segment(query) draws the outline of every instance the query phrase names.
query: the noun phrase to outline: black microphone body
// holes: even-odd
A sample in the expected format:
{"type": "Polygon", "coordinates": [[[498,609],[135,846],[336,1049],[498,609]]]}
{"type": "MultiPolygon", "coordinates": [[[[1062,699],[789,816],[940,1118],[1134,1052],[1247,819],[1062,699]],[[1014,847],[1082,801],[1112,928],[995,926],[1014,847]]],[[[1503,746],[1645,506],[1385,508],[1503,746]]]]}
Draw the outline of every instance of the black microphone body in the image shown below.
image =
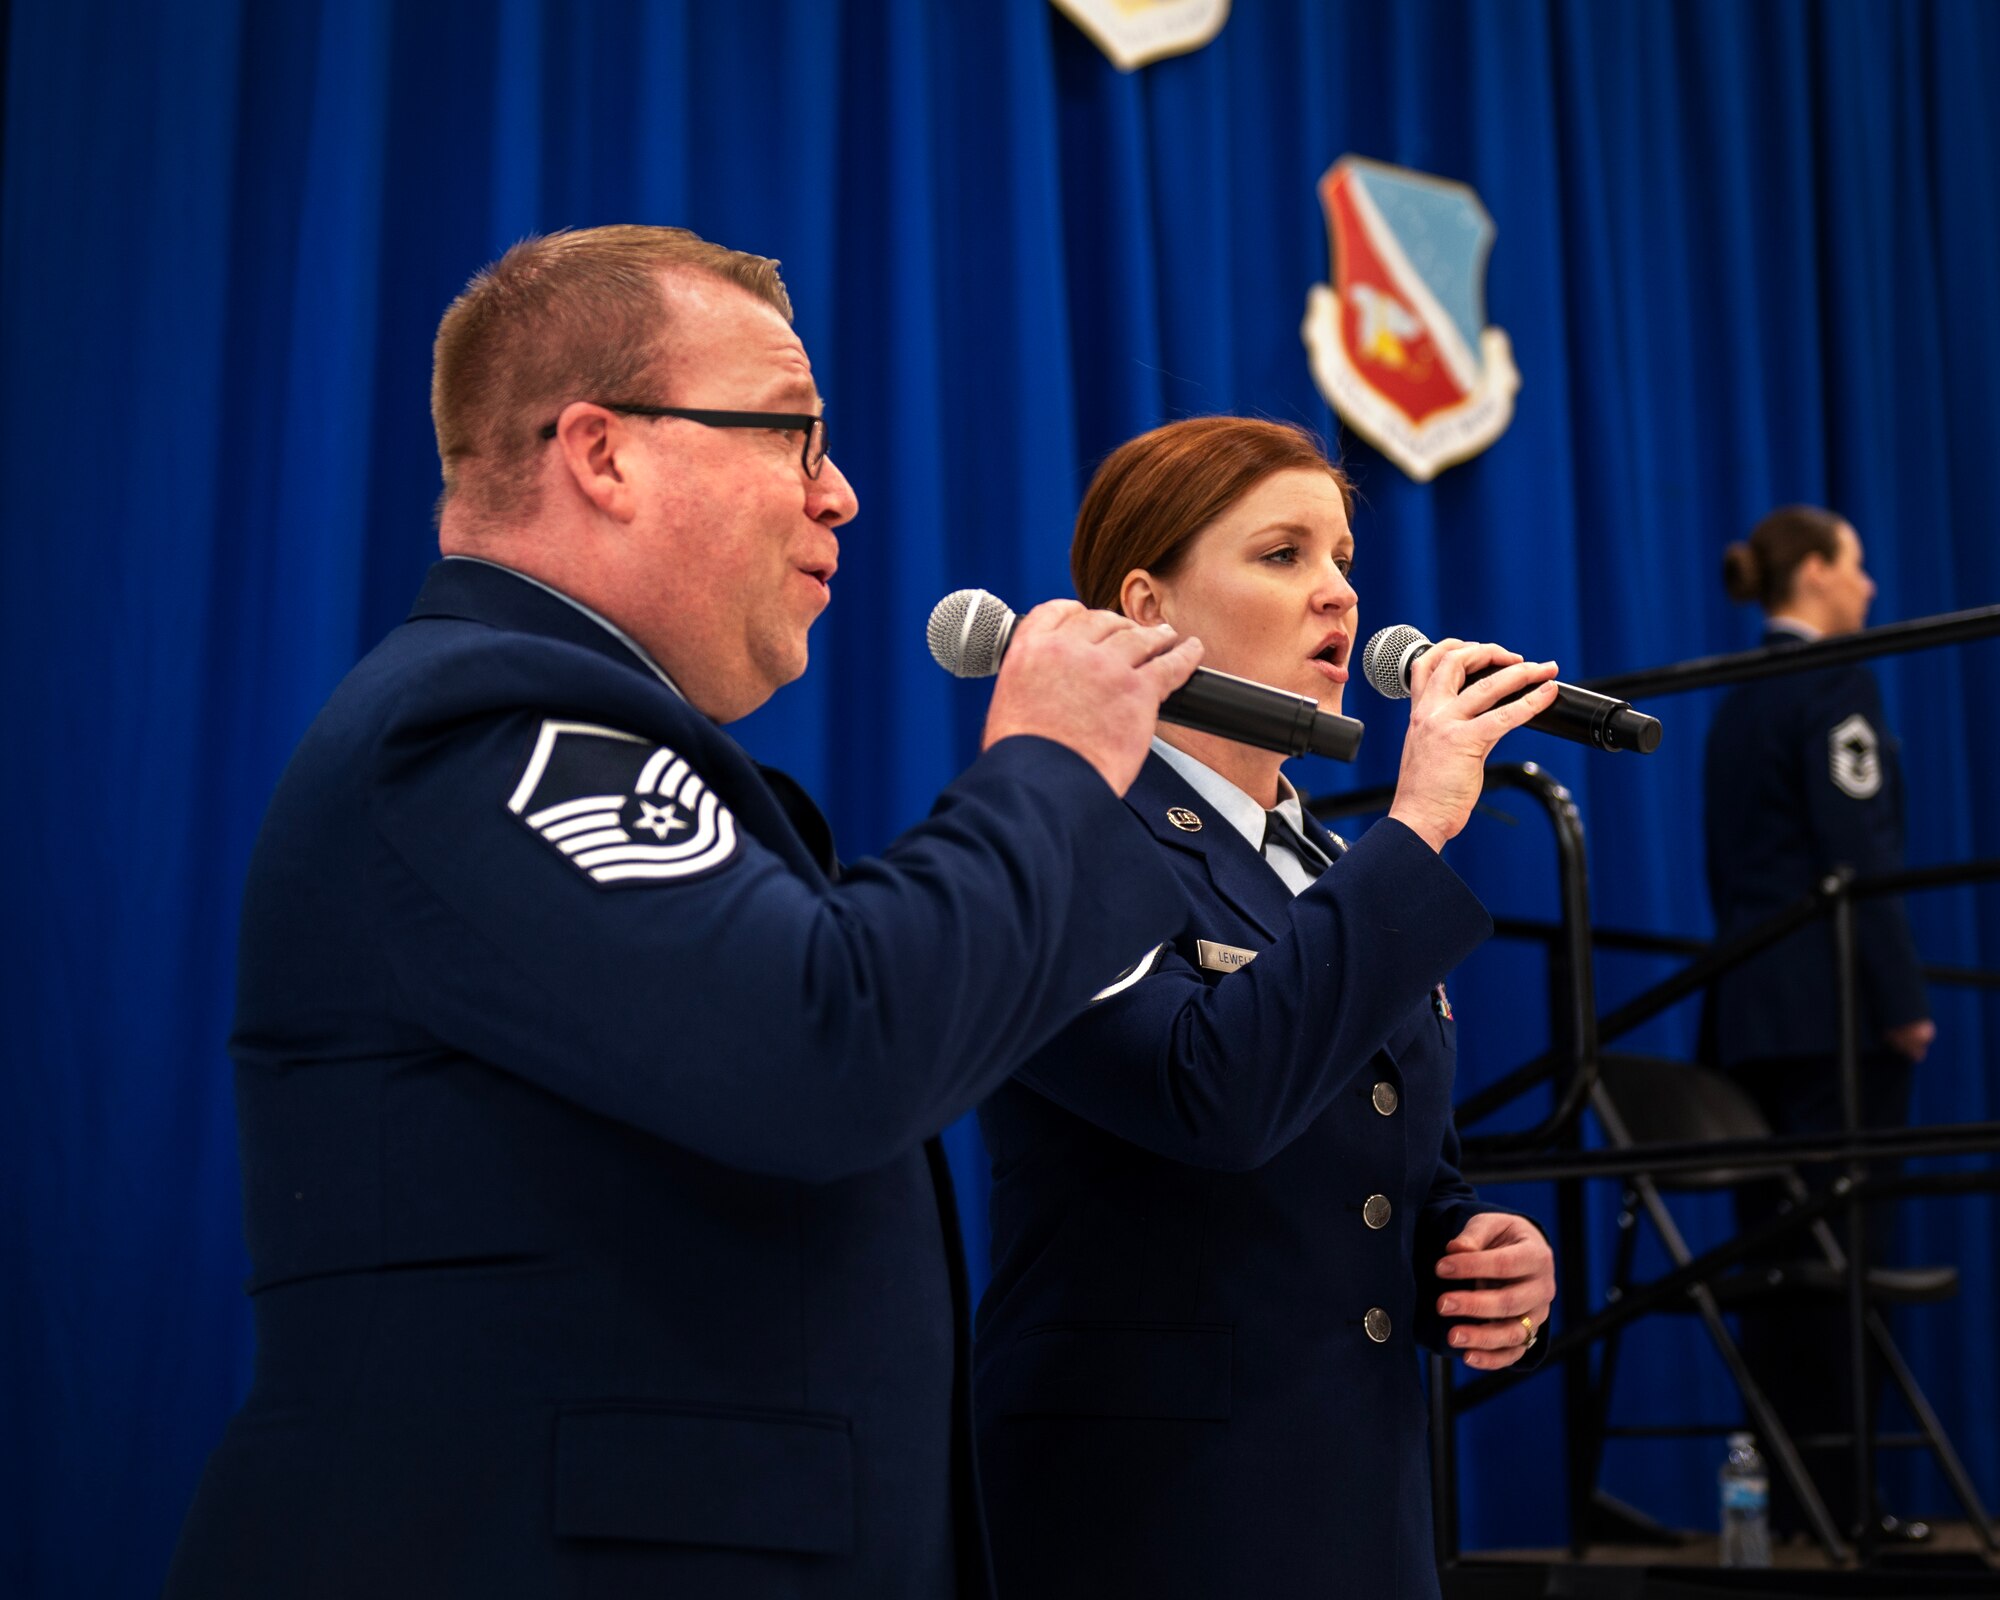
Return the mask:
{"type": "MultiPolygon", "coordinates": [[[[1527,728],[1604,750],[1651,754],[1659,745],[1663,730],[1658,720],[1633,708],[1629,703],[1579,687],[1558,682],[1556,699],[1548,708],[1525,724],[1527,728]]],[[[1365,676],[1379,691],[1393,698],[1407,698],[1410,692],[1410,669],[1416,658],[1430,648],[1432,643],[1414,628],[1400,625],[1378,631],[1370,640],[1363,656],[1365,676]]],[[[1468,685],[1505,668],[1495,665],[1467,674],[1468,685]]],[[[1532,691],[1524,690],[1497,703],[1506,705],[1532,691]]]]}
{"type": "MultiPolygon", "coordinates": [[[[1357,719],[1320,711],[1314,699],[1199,666],[1187,682],[1162,701],[1160,719],[1222,738],[1293,756],[1311,754],[1353,761],[1365,729],[1357,719]]],[[[934,610],[926,633],[934,659],[957,677],[983,677],[996,673],[1011,637],[1015,616],[996,597],[980,590],[961,590],[945,597],[934,610]]]]}
{"type": "Polygon", "coordinates": [[[1354,760],[1363,734],[1363,724],[1355,719],[1319,710],[1315,700],[1208,668],[1197,667],[1187,682],[1161,702],[1160,719],[1209,734],[1289,755],[1315,754],[1343,761],[1354,760]]]}
{"type": "MultiPolygon", "coordinates": [[[[1555,702],[1525,725],[1529,729],[1610,751],[1630,750],[1649,754],[1659,745],[1662,729],[1657,719],[1633,709],[1630,704],[1586,689],[1558,682],[1555,702]]],[[[1503,668],[1488,667],[1466,675],[1468,684],[1484,679],[1503,668]]],[[[1504,697],[1498,704],[1512,703],[1531,690],[1504,697]]]]}

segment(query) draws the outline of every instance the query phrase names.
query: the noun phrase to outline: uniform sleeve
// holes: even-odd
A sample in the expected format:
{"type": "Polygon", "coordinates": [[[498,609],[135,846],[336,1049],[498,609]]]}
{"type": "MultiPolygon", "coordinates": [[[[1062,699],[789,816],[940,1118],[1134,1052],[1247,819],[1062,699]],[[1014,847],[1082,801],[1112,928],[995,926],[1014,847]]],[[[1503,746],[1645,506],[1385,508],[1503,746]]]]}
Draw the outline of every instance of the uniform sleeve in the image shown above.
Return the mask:
{"type": "MultiPolygon", "coordinates": [[[[1446,1319],[1437,1310],[1437,1302],[1448,1286],[1435,1270],[1449,1240],[1458,1236],[1474,1215],[1508,1210],[1484,1203],[1461,1172],[1461,1140],[1453,1121],[1446,1126],[1432,1184],[1414,1234],[1413,1274],[1416,1288],[1414,1338],[1419,1344],[1440,1354],[1457,1354],[1447,1343],[1448,1331],[1458,1319],[1446,1319]]],[[[1520,1370],[1533,1370],[1546,1360],[1549,1340],[1543,1336],[1515,1367],[1520,1370]]],[[[1527,1214],[1508,1211],[1533,1225],[1547,1237],[1543,1226],[1527,1214]]]]}
{"type": "Polygon", "coordinates": [[[518,714],[401,743],[393,769],[371,788],[374,830],[392,859],[395,891],[379,933],[410,1018],[450,1046],[588,1108],[738,1169],[823,1181],[884,1164],[969,1109],[1139,951],[1165,935],[1177,915],[1178,893],[1151,841],[1094,770],[1067,748],[1039,739],[1003,740],[944,792],[929,819],[831,886],[805,879],[738,824],[711,790],[648,747],[589,755],[606,770],[574,773],[561,793],[522,761],[535,721],[518,714]]]}
{"type": "MultiPolygon", "coordinates": [[[[1801,760],[1809,830],[1815,858],[1829,868],[1847,864],[1862,878],[1900,872],[1904,866],[1902,796],[1896,755],[1887,731],[1874,675],[1858,670],[1835,676],[1825,693],[1815,697],[1803,725],[1801,760]]],[[[1856,901],[1858,971],[1878,1024],[1885,1029],[1924,1019],[1930,1014],[1920,966],[1901,897],[1875,896],[1856,901]]]]}
{"type": "Polygon", "coordinates": [[[1353,1078],[1436,984],[1491,932],[1491,922],[1475,897],[1431,849],[1399,823],[1383,820],[1293,902],[1290,931],[1246,966],[1212,986],[1172,947],[1091,1007],[1021,1071],[1022,1080],[1064,1108],[1115,1135],[1172,1159],[1215,1169],[1244,1171],[1262,1165],[1295,1139],[1353,1078]]]}
{"type": "Polygon", "coordinates": [[[1459,1234],[1474,1215],[1493,1208],[1482,1205],[1476,1191],[1461,1172],[1462,1146],[1454,1119],[1445,1128],[1433,1180],[1414,1231],[1413,1271],[1416,1290],[1414,1335],[1418,1343],[1441,1353],[1450,1353],[1445,1339],[1450,1324],[1436,1309],[1439,1296],[1444,1292],[1444,1281],[1437,1276],[1434,1266],[1444,1256],[1446,1243],[1459,1234]]]}

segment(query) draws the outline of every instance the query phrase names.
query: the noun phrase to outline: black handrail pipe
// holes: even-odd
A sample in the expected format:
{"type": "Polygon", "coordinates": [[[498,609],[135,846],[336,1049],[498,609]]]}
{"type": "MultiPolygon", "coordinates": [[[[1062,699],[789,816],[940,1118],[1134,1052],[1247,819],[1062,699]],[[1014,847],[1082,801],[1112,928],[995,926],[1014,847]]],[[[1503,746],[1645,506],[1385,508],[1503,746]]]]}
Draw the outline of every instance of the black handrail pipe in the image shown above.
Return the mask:
{"type": "Polygon", "coordinates": [[[1838,665],[1885,655],[1971,642],[2000,635],[2000,604],[1875,627],[1795,646],[1768,647],[1702,658],[1585,681],[1580,686],[1619,700],[1678,693],[1838,665]]]}
{"type": "MultiPolygon", "coordinates": [[[[1984,860],[1859,879],[1831,873],[1821,885],[1764,921],[1726,941],[1703,946],[1705,954],[1598,1020],[1599,1046],[1612,1042],[1703,989],[1725,969],[1788,936],[1799,927],[1826,913],[1838,895],[1862,897],[2000,880],[2000,860],[1984,860]]],[[[1560,1052],[1550,1051],[1528,1061],[1461,1101],[1455,1111],[1461,1126],[1477,1122],[1552,1074],[1560,1062],[1560,1052]]],[[[1562,923],[1550,930],[1549,941],[1568,949],[1574,945],[1572,930],[1562,923]]],[[[1966,972],[1965,979],[1982,987],[1995,986],[1993,974],[1966,972]]]]}
{"type": "MultiPolygon", "coordinates": [[[[1668,1302],[1684,1298],[1694,1285],[1710,1283],[1733,1266],[1748,1262],[1795,1233],[1803,1232],[1828,1212],[1849,1203],[1867,1204],[1919,1194],[1964,1194],[2000,1189],[2000,1171],[1986,1170],[1966,1173],[1909,1175],[1869,1180],[1855,1187],[1846,1181],[1796,1204],[1790,1210],[1701,1253],[1686,1264],[1627,1292],[1624,1296],[1568,1326],[1552,1342],[1544,1365],[1565,1361],[1583,1353],[1593,1343],[1668,1302]]],[[[1536,1373],[1509,1368],[1451,1386],[1452,1411],[1462,1413],[1536,1373]]]]}
{"type": "MultiPolygon", "coordinates": [[[[1601,951],[1695,957],[1709,952],[1713,942],[1702,938],[1598,926],[1591,929],[1592,946],[1601,951]]],[[[1926,982],[1937,986],[2000,990],[2000,971],[1926,962],[1918,968],[1926,982]]],[[[1495,937],[1552,944],[1563,932],[1556,922],[1526,918],[1495,917],[1495,937]]],[[[1968,881],[1975,881],[1984,863],[1973,863],[1968,881]]]]}
{"type": "MultiPolygon", "coordinates": [[[[1589,932],[1588,871],[1582,822],[1571,792],[1537,763],[1489,765],[1485,780],[1485,789],[1514,788],[1533,797],[1549,820],[1556,845],[1563,971],[1568,980],[1550,1000],[1562,1010],[1551,1018],[1553,1035],[1568,1046],[1554,1055],[1567,1061],[1568,1072],[1549,1114],[1529,1129],[1465,1139],[1465,1152],[1544,1147],[1574,1125],[1596,1082],[1600,1027],[1597,1017],[1589,932]]],[[[1315,799],[1309,807],[1321,821],[1386,809],[1396,793],[1393,785],[1315,799]]],[[[1470,1120],[1461,1107],[1461,1120],[1470,1120]]]]}
{"type": "Polygon", "coordinates": [[[2000,1151],[2000,1121],[1860,1129],[1854,1135],[1832,1134],[1773,1135],[1762,1139],[1651,1143],[1559,1153],[1527,1152],[1467,1162],[1462,1172],[1472,1184],[1587,1181],[1645,1174],[1660,1178],[1724,1169],[1734,1172],[1779,1172],[1792,1167],[1830,1164],[1862,1157],[1879,1160],[1970,1155],[2000,1151]]]}

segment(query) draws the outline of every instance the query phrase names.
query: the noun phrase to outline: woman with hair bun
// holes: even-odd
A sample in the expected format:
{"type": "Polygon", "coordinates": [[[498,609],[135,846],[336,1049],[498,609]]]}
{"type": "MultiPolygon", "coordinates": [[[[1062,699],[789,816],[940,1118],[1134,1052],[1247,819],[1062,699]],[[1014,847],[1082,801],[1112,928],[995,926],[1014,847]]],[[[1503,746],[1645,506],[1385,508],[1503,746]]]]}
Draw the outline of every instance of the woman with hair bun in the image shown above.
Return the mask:
{"type": "MultiPolygon", "coordinates": [[[[1157,841],[1186,895],[1184,926],[1112,983],[981,1110],[993,1171],[993,1277],[979,1311],[975,1365],[980,1462],[1002,1594],[1204,1600],[1225,1595],[1437,1596],[1419,1345],[1455,1354],[1480,1372],[1531,1361],[1556,1288],[1548,1242],[1525,1218],[1487,1208],[1460,1174],[1451,1100],[1456,1024],[1442,980],[1492,929],[1484,909],[1438,855],[1469,815],[1493,744],[1551,703],[1555,663],[1528,663],[1498,646],[1447,639],[1417,659],[1395,804],[1351,849],[1306,815],[1275,754],[1164,724],[1126,803],[1157,841]]],[[[1357,633],[1348,481],[1303,430],[1248,419],[1212,416],[1173,423],[1127,443],[1105,460],[1084,498],[1072,547],[1072,572],[1083,603],[1200,637],[1206,665],[1340,705],[1357,633]]]]}
{"type": "MultiPolygon", "coordinates": [[[[1718,939],[1744,932],[1805,895],[1837,866],[1866,877],[1897,872],[1904,866],[1904,799],[1897,741],[1889,734],[1874,674],[1859,664],[1767,678],[1740,685],[1726,697],[1708,734],[1705,777],[1707,875],[1718,939]]],[[[1832,933],[1821,918],[1722,975],[1710,999],[1716,1060],[1746,1088],[1779,1134],[1827,1133],[1842,1126],[1832,933]]],[[[1757,603],[1766,614],[1764,644],[1777,651],[1863,628],[1875,592],[1855,529],[1834,512],[1808,505],[1776,509],[1723,554],[1723,582],[1731,600],[1757,603]]],[[[1875,896],[1855,902],[1863,1125],[1894,1126],[1907,1122],[1912,1072],[1935,1038],[1920,965],[1900,898],[1875,896]]],[[[1850,1393],[1844,1342],[1822,1306],[1745,1313],[1744,1352],[1789,1428],[1812,1434],[1843,1428],[1850,1393]]],[[[1843,1452],[1806,1457],[1838,1525],[1855,1526],[1852,1478],[1843,1452]]],[[[1737,1194],[1738,1221],[1745,1227],[1772,1216],[1781,1196],[1757,1185],[1737,1194]]],[[[1894,1239],[1891,1207],[1869,1209],[1870,1251],[1880,1263],[1894,1239]]],[[[1781,1531],[1801,1526],[1800,1514],[1783,1482],[1773,1482],[1773,1521],[1781,1531]]],[[[1822,1165],[1803,1171],[1815,1187],[1832,1181],[1833,1169],[1822,1165]]],[[[1884,1519],[1891,1533],[1920,1527],[1884,1519]]]]}

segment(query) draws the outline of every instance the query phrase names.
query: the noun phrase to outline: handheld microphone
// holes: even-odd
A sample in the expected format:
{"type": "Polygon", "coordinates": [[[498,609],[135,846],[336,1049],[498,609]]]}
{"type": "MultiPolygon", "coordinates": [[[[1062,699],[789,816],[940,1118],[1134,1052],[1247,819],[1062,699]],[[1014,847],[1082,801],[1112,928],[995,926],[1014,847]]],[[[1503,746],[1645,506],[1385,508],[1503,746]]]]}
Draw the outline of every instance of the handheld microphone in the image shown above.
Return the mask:
{"type": "MultiPolygon", "coordinates": [[[[1525,727],[1609,751],[1629,750],[1650,754],[1658,747],[1663,732],[1659,720],[1633,709],[1629,703],[1574,686],[1558,683],[1556,700],[1525,727]]],[[[1363,675],[1383,696],[1397,700],[1410,697],[1410,669],[1416,658],[1433,645],[1415,626],[1395,625],[1377,631],[1369,639],[1362,656],[1363,675]]],[[[1467,675],[1470,684],[1502,668],[1489,667],[1467,675]]]]}
{"type": "MultiPolygon", "coordinates": [[[[1167,697],[1158,710],[1160,719],[1226,739],[1294,756],[1308,753],[1345,761],[1354,760],[1364,729],[1357,719],[1320,711],[1314,699],[1199,666],[1185,684],[1167,697]]],[[[946,596],[935,606],[927,625],[927,642],[938,664],[957,677],[978,678],[997,673],[1017,616],[997,597],[984,590],[963,589],[946,596]]]]}

